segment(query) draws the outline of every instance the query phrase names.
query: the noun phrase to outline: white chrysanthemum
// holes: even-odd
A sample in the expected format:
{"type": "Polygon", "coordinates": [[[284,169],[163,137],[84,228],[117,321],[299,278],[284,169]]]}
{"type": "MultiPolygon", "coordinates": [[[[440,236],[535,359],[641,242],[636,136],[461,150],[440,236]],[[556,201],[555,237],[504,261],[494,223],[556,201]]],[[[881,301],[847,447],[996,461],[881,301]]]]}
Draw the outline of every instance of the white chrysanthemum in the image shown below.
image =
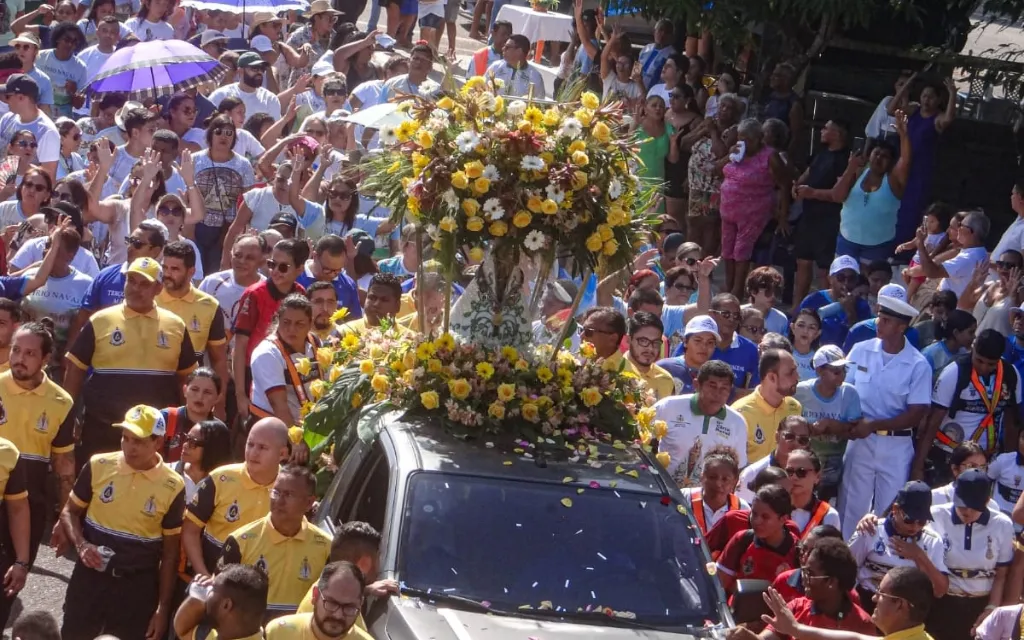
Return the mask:
{"type": "Polygon", "coordinates": [[[582,124],[575,118],[570,117],[563,120],[561,127],[558,134],[563,137],[567,137],[578,138],[582,133],[582,124]]]}
{"type": "Polygon", "coordinates": [[[459,208],[459,200],[453,189],[450,188],[442,194],[442,200],[446,206],[453,210],[459,208]]]}
{"type": "Polygon", "coordinates": [[[483,211],[493,220],[500,220],[505,214],[504,208],[502,207],[498,198],[488,198],[483,205],[483,211]]]}
{"type": "Polygon", "coordinates": [[[419,94],[424,97],[432,97],[436,92],[440,90],[440,84],[427,78],[419,87],[419,94]]]}
{"type": "Polygon", "coordinates": [[[565,198],[565,193],[563,189],[556,184],[550,184],[545,187],[545,191],[547,198],[555,201],[556,203],[561,204],[565,198]]]}
{"type": "Polygon", "coordinates": [[[509,115],[514,118],[518,118],[524,114],[527,108],[527,104],[521,100],[515,100],[508,105],[506,109],[509,115]]]}
{"type": "Polygon", "coordinates": [[[535,229],[528,234],[524,240],[524,245],[528,251],[537,251],[547,245],[547,239],[541,231],[535,229]]]}
{"type": "Polygon", "coordinates": [[[529,155],[522,158],[520,166],[524,171],[542,171],[545,167],[545,162],[541,157],[529,155]]]}
{"type": "Polygon", "coordinates": [[[465,153],[471,153],[475,147],[479,145],[480,139],[478,135],[472,131],[464,131],[456,137],[455,142],[460,152],[465,153]]]}
{"type": "Polygon", "coordinates": [[[478,104],[484,109],[488,111],[493,111],[496,106],[496,102],[494,94],[488,91],[484,91],[478,98],[478,104]]]}
{"type": "Polygon", "coordinates": [[[396,127],[392,126],[384,126],[380,131],[380,141],[386,146],[392,146],[398,144],[398,137],[396,127]]]}
{"type": "Polygon", "coordinates": [[[431,111],[429,118],[433,120],[438,120],[442,121],[447,122],[449,118],[449,114],[445,109],[436,108],[431,111]]]}
{"type": "Polygon", "coordinates": [[[623,186],[621,182],[618,178],[614,178],[609,182],[608,189],[608,194],[610,199],[614,200],[618,199],[622,194],[623,190],[623,186]]]}
{"type": "Polygon", "coordinates": [[[492,182],[498,181],[500,177],[500,173],[496,166],[492,164],[487,164],[482,173],[482,177],[486,178],[492,182]]]}
{"type": "Polygon", "coordinates": [[[431,239],[437,240],[439,236],[439,230],[437,226],[433,224],[428,224],[425,228],[426,232],[431,239]]]}

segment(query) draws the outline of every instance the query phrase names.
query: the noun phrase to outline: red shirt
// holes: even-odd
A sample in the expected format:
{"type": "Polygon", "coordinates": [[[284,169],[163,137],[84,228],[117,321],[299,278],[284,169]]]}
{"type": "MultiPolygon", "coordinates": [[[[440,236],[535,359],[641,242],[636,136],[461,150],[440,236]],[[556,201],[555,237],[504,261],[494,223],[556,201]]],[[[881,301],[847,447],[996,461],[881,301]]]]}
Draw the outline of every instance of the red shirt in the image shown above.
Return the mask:
{"type": "MultiPolygon", "coordinates": [[[[869,615],[853,601],[849,601],[847,610],[841,614],[839,618],[834,618],[818,611],[812,601],[805,597],[800,597],[787,604],[798,623],[810,626],[819,629],[840,630],[872,636],[876,636],[878,632],[869,615]]],[[[787,639],[791,637],[781,634],[769,626],[776,635],[783,639],[787,639]]]]}
{"type": "MultiPolygon", "coordinates": [[[[751,512],[748,508],[744,510],[730,510],[715,524],[711,528],[705,536],[705,540],[714,559],[718,558],[725,548],[727,544],[737,533],[750,529],[749,517],[751,512]]],[[[799,531],[792,519],[787,519],[785,527],[795,535],[799,536],[799,531]]]]}
{"type": "Polygon", "coordinates": [[[243,335],[249,338],[246,355],[246,362],[248,363],[255,348],[269,333],[269,329],[274,316],[282,300],[291,293],[305,293],[305,289],[296,282],[291,291],[282,294],[272,285],[269,278],[249,286],[243,293],[240,299],[238,312],[235,318],[233,329],[233,333],[243,335]]]}
{"type": "Polygon", "coordinates": [[[785,528],[785,535],[781,544],[777,547],[772,547],[755,536],[752,530],[741,531],[732,537],[717,561],[718,570],[736,579],[758,579],[772,582],[781,573],[798,566],[797,551],[798,540],[795,534],[785,528]]]}

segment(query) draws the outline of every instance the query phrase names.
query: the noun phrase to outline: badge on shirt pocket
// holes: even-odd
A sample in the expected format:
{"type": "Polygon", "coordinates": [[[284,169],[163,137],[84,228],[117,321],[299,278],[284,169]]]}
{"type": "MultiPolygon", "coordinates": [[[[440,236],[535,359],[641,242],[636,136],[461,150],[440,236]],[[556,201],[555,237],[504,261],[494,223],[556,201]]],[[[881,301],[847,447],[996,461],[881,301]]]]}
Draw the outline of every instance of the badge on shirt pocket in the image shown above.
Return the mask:
{"type": "Polygon", "coordinates": [[[167,336],[162,330],[158,332],[157,339],[157,348],[168,349],[169,347],[167,336]]]}
{"type": "Polygon", "coordinates": [[[124,335],[122,331],[119,327],[115,327],[115,328],[111,335],[110,340],[110,345],[117,347],[122,346],[125,342],[124,335]]]}

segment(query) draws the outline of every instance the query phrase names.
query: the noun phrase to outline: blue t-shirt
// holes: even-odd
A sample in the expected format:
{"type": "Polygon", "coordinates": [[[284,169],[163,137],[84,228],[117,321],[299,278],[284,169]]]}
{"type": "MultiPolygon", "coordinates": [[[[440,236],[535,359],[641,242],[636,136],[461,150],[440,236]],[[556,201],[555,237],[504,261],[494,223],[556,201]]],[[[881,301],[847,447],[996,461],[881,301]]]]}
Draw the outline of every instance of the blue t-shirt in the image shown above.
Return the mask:
{"type": "Polygon", "coordinates": [[[687,366],[685,362],[684,358],[681,354],[680,356],[667,358],[659,360],[656,364],[664,369],[672,376],[675,386],[675,391],[674,395],[680,395],[691,394],[695,392],[695,385],[698,371],[687,366]]]}
{"type": "Polygon", "coordinates": [[[0,297],[6,298],[12,301],[19,301],[23,296],[23,292],[26,284],[30,279],[25,276],[0,276],[0,297]]]}
{"type": "MultiPolygon", "coordinates": [[[[877,337],[877,318],[870,318],[855,324],[849,331],[843,345],[843,351],[848,354],[853,346],[858,343],[877,337]]],[[[905,336],[908,342],[916,349],[920,350],[920,340],[918,332],[914,327],[908,327],[905,336]]]]}
{"type": "Polygon", "coordinates": [[[101,270],[93,280],[82,302],[82,307],[91,311],[95,311],[119,304],[124,301],[124,290],[126,279],[126,275],[124,271],[125,266],[123,263],[108,266],[101,270]]]}
{"type": "Polygon", "coordinates": [[[1024,364],[1024,345],[1018,345],[1015,336],[1009,336],[1006,341],[1006,349],[1003,357],[1020,370],[1024,364]]]}
{"type": "MultiPolygon", "coordinates": [[[[840,309],[835,315],[822,319],[821,335],[819,341],[820,345],[826,345],[830,344],[838,346],[843,345],[850,328],[844,310],[840,309]]],[[[830,292],[826,289],[817,291],[808,295],[800,304],[799,309],[807,308],[817,310],[833,302],[830,292]]],[[[855,323],[872,317],[870,304],[861,297],[856,304],[857,318],[853,319],[855,323]]]]}
{"type": "MultiPolygon", "coordinates": [[[[730,365],[735,375],[734,387],[739,388],[752,388],[761,382],[758,373],[759,355],[757,346],[749,340],[734,332],[732,343],[729,348],[724,351],[717,346],[710,359],[722,361],[730,365]]],[[[680,344],[674,351],[672,355],[681,357],[684,352],[684,345],[680,344]]],[[[666,359],[660,362],[666,362],[671,359],[666,359]]]]}
{"type": "MultiPolygon", "coordinates": [[[[339,274],[332,283],[337,295],[339,308],[344,307],[348,309],[350,318],[354,319],[358,319],[363,316],[358,294],[358,288],[355,282],[348,276],[344,274],[339,274]]],[[[307,266],[297,278],[296,282],[306,288],[317,281],[307,266]]]]}

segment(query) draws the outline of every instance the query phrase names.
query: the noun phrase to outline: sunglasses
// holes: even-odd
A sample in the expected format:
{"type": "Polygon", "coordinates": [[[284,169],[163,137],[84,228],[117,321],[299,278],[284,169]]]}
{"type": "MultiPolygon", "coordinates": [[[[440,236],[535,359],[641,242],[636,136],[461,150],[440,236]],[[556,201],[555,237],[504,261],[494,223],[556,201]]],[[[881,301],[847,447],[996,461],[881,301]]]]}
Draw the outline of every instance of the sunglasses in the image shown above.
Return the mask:
{"type": "Polygon", "coordinates": [[[617,332],[605,330],[597,329],[593,327],[584,327],[582,331],[582,335],[586,337],[590,337],[596,334],[617,335],[617,332]]]}
{"type": "Polygon", "coordinates": [[[712,313],[728,320],[739,321],[741,318],[741,314],[738,312],[727,311],[721,310],[716,310],[712,309],[711,312],[712,313]]]}
{"type": "Polygon", "coordinates": [[[277,262],[272,259],[268,259],[266,262],[268,269],[272,271],[275,270],[283,275],[293,268],[293,266],[286,262],[277,262]]]}
{"type": "Polygon", "coordinates": [[[73,196],[70,193],[54,191],[51,195],[51,199],[55,199],[58,201],[72,201],[73,196]]]}
{"type": "Polygon", "coordinates": [[[1019,268],[1022,266],[1014,262],[1002,261],[997,261],[993,264],[999,269],[1006,270],[1010,270],[1015,268],[1019,268]]]}
{"type": "Polygon", "coordinates": [[[699,261],[699,260],[693,257],[689,257],[681,260],[679,261],[682,262],[688,266],[692,266],[696,265],[699,261]]]}
{"type": "Polygon", "coordinates": [[[802,468],[786,467],[785,469],[787,476],[791,477],[795,477],[799,479],[804,479],[813,470],[809,468],[802,468]]]}
{"type": "Polygon", "coordinates": [[[37,142],[31,141],[19,140],[16,145],[21,148],[29,148],[36,149],[38,146],[37,142]]]}
{"type": "Polygon", "coordinates": [[[744,325],[741,327],[751,334],[762,334],[766,333],[766,328],[762,326],[758,327],[748,325],[744,325]]]}
{"type": "Polygon", "coordinates": [[[235,129],[217,127],[213,129],[213,135],[217,136],[234,137],[235,135],[235,129]]]}
{"type": "Polygon", "coordinates": [[[203,447],[205,443],[202,439],[191,436],[186,436],[184,440],[184,444],[187,444],[193,447],[199,448],[203,447]]]}
{"type": "Polygon", "coordinates": [[[27,189],[34,189],[37,193],[42,193],[50,189],[48,186],[44,184],[37,183],[25,181],[22,184],[23,187],[27,189]]]}
{"type": "Polygon", "coordinates": [[[73,136],[71,136],[72,140],[76,142],[79,142],[81,139],[81,134],[76,134],[73,136]]]}
{"type": "Polygon", "coordinates": [[[351,199],[353,196],[353,192],[349,191],[338,191],[332,190],[328,192],[330,197],[340,199],[351,199]]]}
{"type": "Polygon", "coordinates": [[[792,432],[787,432],[780,434],[783,440],[790,442],[796,441],[800,445],[807,445],[810,441],[810,437],[807,435],[798,435],[792,432]]]}
{"type": "Polygon", "coordinates": [[[134,238],[130,236],[125,236],[124,240],[127,245],[129,245],[135,249],[140,249],[150,244],[140,239],[134,238]]]}
{"type": "Polygon", "coordinates": [[[158,208],[157,211],[158,215],[167,215],[175,217],[184,217],[184,210],[179,207],[168,207],[164,206],[158,208]]]}
{"type": "Polygon", "coordinates": [[[906,513],[903,513],[901,518],[904,524],[909,525],[913,525],[924,526],[928,524],[927,520],[919,520],[910,518],[906,513]]]}
{"type": "Polygon", "coordinates": [[[323,91],[325,96],[342,96],[346,95],[345,91],[338,89],[327,89],[323,91]]]}
{"type": "Polygon", "coordinates": [[[800,573],[801,581],[806,582],[816,580],[828,579],[831,576],[823,575],[812,575],[807,568],[801,568],[800,573]]]}
{"type": "Polygon", "coordinates": [[[685,282],[677,281],[672,285],[672,288],[681,291],[694,291],[695,287],[685,282]]]}

